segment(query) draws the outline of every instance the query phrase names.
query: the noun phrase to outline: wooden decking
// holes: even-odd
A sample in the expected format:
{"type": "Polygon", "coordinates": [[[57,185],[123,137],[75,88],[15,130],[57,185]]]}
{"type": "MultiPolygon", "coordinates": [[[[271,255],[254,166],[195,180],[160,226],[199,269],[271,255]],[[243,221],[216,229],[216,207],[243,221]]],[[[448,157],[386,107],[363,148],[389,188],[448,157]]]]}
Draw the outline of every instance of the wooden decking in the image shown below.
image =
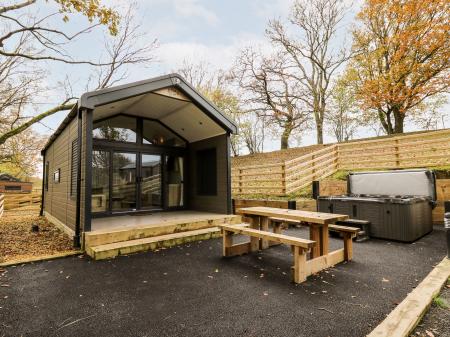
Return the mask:
{"type": "Polygon", "coordinates": [[[95,259],[111,258],[119,255],[156,249],[162,247],[167,247],[195,240],[202,240],[220,236],[220,230],[217,226],[221,224],[235,224],[241,221],[241,216],[192,211],[176,211],[172,212],[165,212],[143,215],[128,215],[94,219],[92,225],[93,230],[85,234],[84,240],[86,252],[95,259]]]}

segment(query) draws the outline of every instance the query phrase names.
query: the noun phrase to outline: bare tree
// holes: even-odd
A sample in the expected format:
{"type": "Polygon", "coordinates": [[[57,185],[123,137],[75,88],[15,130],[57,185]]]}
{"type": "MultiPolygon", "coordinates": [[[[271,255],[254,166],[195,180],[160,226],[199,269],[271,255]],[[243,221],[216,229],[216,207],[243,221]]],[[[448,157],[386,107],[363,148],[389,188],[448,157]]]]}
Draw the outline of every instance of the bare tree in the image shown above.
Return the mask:
{"type": "Polygon", "coordinates": [[[344,81],[337,81],[333,86],[330,105],[329,103],[326,116],[326,120],[330,133],[335,136],[336,140],[339,142],[347,141],[352,139],[357,129],[362,123],[356,102],[355,95],[353,92],[351,87],[344,81]]]}
{"type": "Polygon", "coordinates": [[[290,73],[291,66],[282,53],[269,56],[264,56],[259,52],[255,51],[249,47],[242,51],[237,60],[233,71],[234,77],[237,81],[241,89],[245,94],[243,99],[247,107],[247,110],[254,111],[268,123],[273,128],[281,129],[280,144],[280,149],[288,149],[291,135],[297,134],[307,128],[310,115],[301,98],[304,94],[296,82],[292,80],[290,73]]]}
{"type": "MultiPolygon", "coordinates": [[[[243,112],[241,107],[241,103],[237,96],[232,91],[230,85],[230,77],[224,70],[214,70],[211,65],[204,61],[194,62],[185,59],[181,67],[175,71],[181,75],[192,85],[213,103],[219,110],[223,112],[237,123],[240,131],[242,131],[241,124],[243,112]]],[[[237,156],[241,154],[244,139],[242,132],[241,134],[231,136],[231,149],[233,156],[237,156]]]]}
{"type": "MultiPolygon", "coordinates": [[[[98,62],[74,61],[62,51],[65,43],[74,39],[60,31],[44,28],[43,24],[49,17],[38,19],[31,15],[27,15],[33,23],[26,25],[19,20],[23,17],[18,14],[18,19],[7,17],[19,26],[24,28],[13,29],[9,26],[0,41],[6,38],[11,34],[16,35],[16,30],[23,30],[15,41],[14,52],[0,53],[0,145],[4,144],[9,139],[19,134],[34,124],[40,122],[47,117],[61,111],[72,109],[78,94],[72,93],[70,79],[65,82],[66,96],[56,105],[44,111],[40,111],[36,99],[43,99],[46,90],[43,80],[46,75],[46,64],[39,63],[40,55],[48,51],[61,57],[48,57],[52,62],[79,63],[86,63],[94,68],[94,75],[88,79],[86,88],[91,90],[110,86],[127,77],[127,67],[134,65],[145,65],[153,60],[152,52],[156,45],[156,40],[149,43],[142,43],[143,35],[132,14],[132,8],[130,8],[123,17],[115,35],[105,36],[105,45],[106,55],[98,62]],[[55,36],[64,38],[66,42],[60,42],[55,36]],[[36,50],[36,44],[41,45],[41,50],[36,50]],[[38,58],[28,56],[38,54],[38,58]],[[32,109],[39,112],[33,113],[32,109]]],[[[83,29],[79,34],[87,33],[88,29],[83,29]]],[[[4,14],[0,14],[0,19],[3,19],[4,14]]]]}
{"type": "Polygon", "coordinates": [[[422,130],[435,130],[445,128],[446,121],[450,116],[450,112],[443,109],[446,104],[448,104],[448,100],[446,96],[441,94],[430,98],[427,101],[420,104],[413,110],[411,112],[413,122],[422,130]]]}
{"type": "Polygon", "coordinates": [[[330,84],[337,69],[349,59],[349,53],[344,49],[336,50],[332,48],[336,43],[337,30],[346,13],[347,8],[342,0],[313,0],[307,1],[295,0],[289,19],[290,27],[298,32],[296,36],[289,34],[288,27],[279,20],[271,20],[266,32],[271,42],[277,47],[284,51],[292,64],[297,68],[290,72],[290,76],[305,88],[305,94],[298,97],[313,111],[316,127],[318,145],[323,143],[323,125],[330,93],[330,84]]]}

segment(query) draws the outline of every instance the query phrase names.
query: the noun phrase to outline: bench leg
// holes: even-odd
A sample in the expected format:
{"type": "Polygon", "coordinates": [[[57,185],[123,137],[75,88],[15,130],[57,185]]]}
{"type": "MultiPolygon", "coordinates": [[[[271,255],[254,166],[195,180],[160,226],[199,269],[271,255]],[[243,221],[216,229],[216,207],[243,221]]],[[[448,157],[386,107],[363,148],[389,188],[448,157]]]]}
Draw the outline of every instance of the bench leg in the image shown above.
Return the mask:
{"type": "MultiPolygon", "coordinates": [[[[272,221],[273,233],[277,234],[281,234],[282,230],[282,224],[283,223],[279,222],[272,221]]],[[[280,245],[281,243],[273,241],[269,241],[269,246],[271,246],[280,245]]]]}
{"type": "Polygon", "coordinates": [[[306,251],[298,246],[294,246],[293,248],[294,254],[294,260],[293,277],[293,281],[296,283],[300,283],[305,281],[307,276],[306,273],[306,251]]]}
{"type": "Polygon", "coordinates": [[[326,255],[328,255],[329,249],[329,238],[328,225],[324,224],[326,225],[321,226],[320,229],[320,254],[321,256],[326,255]]]}
{"type": "Polygon", "coordinates": [[[354,236],[350,233],[345,233],[343,234],[344,244],[344,260],[346,261],[350,261],[352,260],[353,250],[352,243],[353,245],[352,237],[354,236]]]}
{"type": "MultiPolygon", "coordinates": [[[[259,250],[260,246],[260,242],[259,238],[251,237],[250,238],[250,252],[255,252],[259,250]]],[[[250,227],[254,229],[258,229],[259,231],[259,217],[253,216],[252,215],[250,223],[250,227]]]]}
{"type": "MultiPolygon", "coordinates": [[[[268,217],[261,217],[260,220],[261,220],[260,224],[262,232],[263,231],[269,231],[269,221],[268,217]]],[[[261,239],[260,242],[260,248],[261,250],[266,249],[269,247],[269,240],[263,239],[261,239]]]]}
{"type": "Polygon", "coordinates": [[[310,229],[310,240],[311,240],[316,242],[311,250],[311,259],[315,258],[320,256],[321,250],[321,231],[320,226],[319,226],[315,224],[311,224],[309,225],[310,229]]]}
{"type": "Polygon", "coordinates": [[[231,247],[233,243],[233,238],[232,240],[233,233],[225,230],[222,230],[223,244],[223,255],[224,257],[229,256],[228,253],[229,248],[231,247]]]}

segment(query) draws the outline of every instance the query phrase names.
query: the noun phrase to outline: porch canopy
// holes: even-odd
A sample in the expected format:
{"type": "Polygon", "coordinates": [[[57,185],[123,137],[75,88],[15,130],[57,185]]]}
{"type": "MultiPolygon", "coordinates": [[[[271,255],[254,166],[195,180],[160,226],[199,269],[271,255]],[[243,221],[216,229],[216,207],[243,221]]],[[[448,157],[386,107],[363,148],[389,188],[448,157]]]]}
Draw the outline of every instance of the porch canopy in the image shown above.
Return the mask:
{"type": "Polygon", "coordinates": [[[171,74],[164,76],[110,88],[86,93],[81,96],[78,107],[93,110],[93,118],[94,122],[122,113],[124,114],[156,120],[185,140],[190,143],[228,133],[237,133],[236,125],[186,82],[180,75],[171,74]]]}

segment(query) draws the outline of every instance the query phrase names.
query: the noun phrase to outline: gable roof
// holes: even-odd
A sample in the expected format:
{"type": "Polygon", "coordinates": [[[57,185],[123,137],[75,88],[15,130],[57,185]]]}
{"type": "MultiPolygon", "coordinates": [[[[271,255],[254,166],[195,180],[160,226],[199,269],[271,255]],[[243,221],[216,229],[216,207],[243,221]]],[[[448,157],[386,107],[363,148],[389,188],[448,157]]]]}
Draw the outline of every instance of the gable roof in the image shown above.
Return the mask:
{"type": "Polygon", "coordinates": [[[0,181],[5,181],[16,182],[20,182],[20,179],[17,178],[12,176],[12,175],[5,173],[1,173],[0,171],[0,181]]]}
{"type": "Polygon", "coordinates": [[[84,93],[79,99],[77,104],[70,112],[55,132],[50,138],[42,151],[45,151],[73,118],[75,117],[80,109],[94,109],[99,106],[123,100],[167,88],[175,88],[185,95],[203,112],[227,132],[233,134],[237,133],[238,129],[236,124],[207,99],[190,85],[185,79],[178,74],[174,73],[145,80],[130,83],[113,87],[84,93]]]}

